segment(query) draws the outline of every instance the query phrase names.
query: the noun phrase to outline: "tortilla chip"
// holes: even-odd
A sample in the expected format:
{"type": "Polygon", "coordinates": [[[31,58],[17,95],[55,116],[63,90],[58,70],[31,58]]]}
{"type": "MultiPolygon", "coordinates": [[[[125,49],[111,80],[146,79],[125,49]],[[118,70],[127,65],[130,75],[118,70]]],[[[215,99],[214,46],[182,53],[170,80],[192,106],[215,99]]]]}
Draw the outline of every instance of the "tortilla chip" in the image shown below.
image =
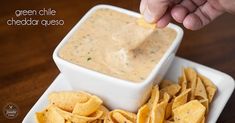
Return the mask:
{"type": "Polygon", "coordinates": [[[50,108],[50,106],[41,112],[36,112],[36,122],[39,123],[64,123],[65,119],[58,113],[50,108]]]}
{"type": "Polygon", "coordinates": [[[171,118],[170,117],[172,113],[172,110],[173,100],[171,100],[167,105],[165,113],[165,119],[171,118]]]}
{"type": "Polygon", "coordinates": [[[154,123],[163,123],[165,119],[165,112],[168,102],[170,98],[170,96],[166,93],[164,93],[164,96],[163,101],[156,105],[154,105],[152,111],[150,115],[151,119],[151,122],[154,123]]]}
{"type": "Polygon", "coordinates": [[[207,93],[204,85],[199,77],[197,79],[197,85],[195,89],[195,97],[198,97],[200,99],[207,99],[207,93]]]}
{"type": "Polygon", "coordinates": [[[211,103],[217,90],[216,88],[210,87],[206,87],[206,88],[208,95],[209,102],[211,103]]]}
{"type": "Polygon", "coordinates": [[[188,95],[191,90],[192,89],[186,89],[186,90],[176,97],[175,97],[173,101],[172,108],[173,109],[177,108],[177,107],[186,103],[188,99],[188,95]]]}
{"type": "Polygon", "coordinates": [[[161,92],[162,94],[166,92],[167,93],[171,96],[171,97],[176,95],[180,90],[181,87],[177,84],[172,84],[170,85],[165,87],[160,90],[160,94],[161,92]]]}
{"type": "Polygon", "coordinates": [[[103,123],[104,121],[100,119],[96,120],[89,123],[103,123]]]}
{"type": "Polygon", "coordinates": [[[187,81],[185,71],[183,69],[183,74],[179,79],[179,84],[181,87],[181,92],[185,91],[187,88],[187,81]]]}
{"type": "Polygon", "coordinates": [[[137,117],[137,123],[148,123],[149,119],[149,116],[150,110],[148,106],[149,105],[144,104],[146,105],[144,105],[138,110],[137,117]]]}
{"type": "Polygon", "coordinates": [[[53,110],[54,110],[60,114],[63,118],[69,121],[77,123],[85,123],[94,121],[98,119],[102,116],[103,112],[98,110],[94,113],[87,117],[88,116],[82,116],[68,112],[61,109],[55,106],[52,106],[53,110]]]}
{"type": "Polygon", "coordinates": [[[196,86],[197,78],[197,74],[193,69],[188,67],[189,68],[184,69],[186,76],[186,77],[188,84],[188,88],[191,88],[191,91],[189,95],[189,99],[192,100],[194,99],[194,95],[196,86]]]}
{"type": "Polygon", "coordinates": [[[153,87],[151,94],[151,96],[148,102],[148,105],[151,109],[152,106],[157,104],[159,100],[160,96],[159,88],[157,84],[156,86],[153,87]]]}
{"type": "Polygon", "coordinates": [[[199,76],[206,88],[206,89],[208,96],[210,104],[211,102],[212,101],[217,89],[217,88],[213,83],[213,82],[209,80],[209,79],[202,75],[199,75],[199,76]]]}
{"type": "Polygon", "coordinates": [[[215,88],[216,88],[216,87],[213,82],[206,77],[200,74],[198,75],[203,82],[203,83],[206,87],[209,86],[215,88]]]}
{"type": "Polygon", "coordinates": [[[88,101],[91,95],[87,93],[83,92],[69,91],[63,91],[59,92],[53,92],[48,95],[48,99],[50,103],[51,104],[55,105],[64,110],[72,112],[74,108],[74,106],[78,103],[83,103],[88,101]]]}
{"type": "Polygon", "coordinates": [[[143,27],[146,28],[155,29],[156,28],[156,24],[153,24],[146,22],[144,18],[142,17],[140,18],[138,18],[136,22],[137,22],[138,25],[143,27]]]}
{"type": "Polygon", "coordinates": [[[206,108],[197,100],[193,100],[189,102],[174,109],[173,108],[174,119],[175,123],[201,123],[205,114],[205,112],[206,108]]]}
{"type": "Polygon", "coordinates": [[[167,120],[166,119],[164,123],[174,123],[174,121],[167,120]]]}
{"type": "Polygon", "coordinates": [[[44,111],[40,112],[36,112],[35,114],[35,117],[36,123],[46,123],[47,116],[46,118],[45,113],[42,112],[44,111]]]}
{"type": "Polygon", "coordinates": [[[113,112],[113,117],[112,115],[113,119],[115,119],[116,122],[121,123],[132,123],[135,121],[132,121],[125,117],[120,113],[118,112],[113,112]]]}
{"type": "Polygon", "coordinates": [[[162,80],[160,83],[159,88],[160,86],[160,89],[164,88],[173,84],[174,84],[176,83],[170,80],[162,80]]]}
{"type": "Polygon", "coordinates": [[[83,116],[87,116],[93,113],[100,107],[103,102],[101,99],[96,96],[91,96],[89,100],[87,102],[83,103],[76,103],[75,107],[74,108],[72,113],[83,116]]]}
{"type": "Polygon", "coordinates": [[[171,117],[166,120],[173,121],[174,121],[174,118],[172,117],[171,117]]]}
{"type": "Polygon", "coordinates": [[[209,100],[207,99],[201,99],[203,100],[199,100],[202,105],[204,105],[204,106],[206,109],[206,115],[209,111],[209,100]]]}
{"type": "Polygon", "coordinates": [[[101,105],[98,110],[103,111],[103,115],[99,118],[103,120],[104,120],[108,118],[108,115],[109,111],[105,106],[101,105]]]}
{"type": "Polygon", "coordinates": [[[205,116],[204,116],[201,122],[201,123],[205,123],[205,116]]]}
{"type": "MultiPolygon", "coordinates": [[[[147,122],[154,123],[163,123],[165,119],[165,112],[168,102],[170,98],[170,97],[167,93],[163,93],[165,94],[161,97],[163,97],[161,102],[153,105],[154,104],[148,105],[146,104],[139,109],[137,116],[137,123],[149,123],[147,122]],[[153,106],[151,107],[148,106],[153,106]]],[[[149,101],[149,103],[150,103],[155,101],[149,101]]],[[[156,87],[155,89],[157,90],[156,87]]],[[[153,95],[155,95],[154,93],[153,95]]]]}
{"type": "Polygon", "coordinates": [[[137,120],[136,114],[122,110],[117,109],[115,110],[114,110],[110,112],[108,117],[109,121],[113,122],[114,123],[136,123],[136,118],[137,120]]]}
{"type": "Polygon", "coordinates": [[[66,120],[65,123],[73,123],[70,121],[66,120]]]}

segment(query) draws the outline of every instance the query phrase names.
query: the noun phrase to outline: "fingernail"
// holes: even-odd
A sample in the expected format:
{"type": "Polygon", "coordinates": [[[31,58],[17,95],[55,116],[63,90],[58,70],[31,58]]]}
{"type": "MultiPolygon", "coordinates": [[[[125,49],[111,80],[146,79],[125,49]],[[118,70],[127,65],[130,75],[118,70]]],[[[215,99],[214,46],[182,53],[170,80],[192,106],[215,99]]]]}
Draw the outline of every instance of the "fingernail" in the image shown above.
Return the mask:
{"type": "Polygon", "coordinates": [[[150,23],[154,22],[154,19],[151,14],[148,8],[146,8],[146,10],[144,12],[144,17],[146,21],[150,23]]]}

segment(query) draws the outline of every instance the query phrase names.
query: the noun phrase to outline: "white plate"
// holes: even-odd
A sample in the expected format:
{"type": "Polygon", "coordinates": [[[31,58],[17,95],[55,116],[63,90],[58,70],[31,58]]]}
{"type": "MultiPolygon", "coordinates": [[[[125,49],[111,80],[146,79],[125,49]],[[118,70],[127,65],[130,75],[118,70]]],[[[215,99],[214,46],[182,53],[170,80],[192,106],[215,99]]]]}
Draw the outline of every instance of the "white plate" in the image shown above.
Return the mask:
{"type": "MultiPolygon", "coordinates": [[[[215,85],[217,86],[218,90],[212,103],[210,107],[210,111],[207,119],[208,123],[215,123],[227,102],[233,91],[235,86],[233,78],[226,74],[213,69],[181,58],[177,57],[176,57],[173,62],[165,77],[165,78],[170,80],[177,81],[179,76],[181,75],[182,68],[185,67],[192,67],[198,71],[196,72],[198,72],[204,75],[214,82],[215,85]]],[[[52,84],[49,87],[31,109],[25,117],[23,121],[23,123],[32,123],[35,121],[34,118],[35,112],[40,111],[46,106],[48,101],[47,97],[50,92],[64,90],[72,90],[72,88],[69,84],[64,78],[62,74],[59,74],[52,84]]]]}

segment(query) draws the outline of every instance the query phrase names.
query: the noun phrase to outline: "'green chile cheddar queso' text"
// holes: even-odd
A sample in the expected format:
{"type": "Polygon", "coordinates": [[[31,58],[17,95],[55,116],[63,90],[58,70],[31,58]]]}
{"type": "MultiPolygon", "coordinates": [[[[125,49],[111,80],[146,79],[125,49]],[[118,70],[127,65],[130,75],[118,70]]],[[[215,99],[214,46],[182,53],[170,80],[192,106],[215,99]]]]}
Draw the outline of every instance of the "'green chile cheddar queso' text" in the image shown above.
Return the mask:
{"type": "Polygon", "coordinates": [[[160,29],[157,28],[153,29],[147,29],[138,25],[135,17],[109,9],[100,9],[95,12],[86,20],[82,24],[79,28],[71,37],[67,43],[60,49],[59,56],[63,59],[83,67],[96,71],[118,78],[135,82],[140,82],[146,79],[147,77],[174,40],[176,36],[176,32],[172,29],[168,28],[160,29]]]}

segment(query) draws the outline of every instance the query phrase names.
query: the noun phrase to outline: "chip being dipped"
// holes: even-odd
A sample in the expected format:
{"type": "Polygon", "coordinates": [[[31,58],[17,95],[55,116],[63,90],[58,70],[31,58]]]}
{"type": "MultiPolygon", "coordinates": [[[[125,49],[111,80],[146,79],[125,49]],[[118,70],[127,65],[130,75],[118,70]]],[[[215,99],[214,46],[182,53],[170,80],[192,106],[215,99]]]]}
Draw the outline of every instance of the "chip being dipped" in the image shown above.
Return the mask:
{"type": "Polygon", "coordinates": [[[145,28],[149,28],[154,29],[158,26],[155,24],[154,24],[146,22],[144,18],[143,17],[139,17],[141,18],[138,18],[136,22],[137,22],[138,25],[144,27],[145,28]]]}

